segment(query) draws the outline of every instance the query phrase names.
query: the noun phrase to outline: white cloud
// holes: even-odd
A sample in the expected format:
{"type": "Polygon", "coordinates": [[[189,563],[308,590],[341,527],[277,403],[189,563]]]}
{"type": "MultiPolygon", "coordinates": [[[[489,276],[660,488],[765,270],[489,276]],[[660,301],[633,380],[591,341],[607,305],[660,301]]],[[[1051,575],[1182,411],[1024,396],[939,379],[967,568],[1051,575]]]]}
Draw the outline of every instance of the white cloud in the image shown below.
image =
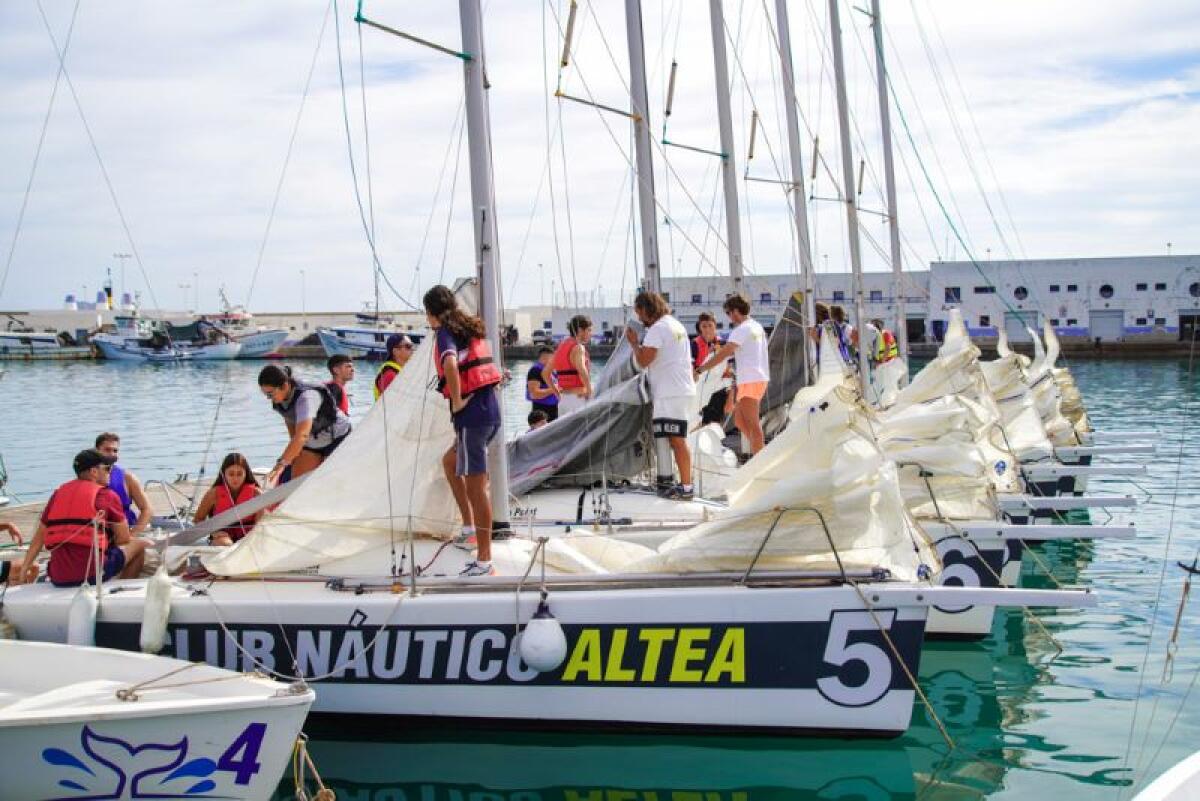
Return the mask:
{"type": "MultiPolygon", "coordinates": [[[[914,0],[979,176],[1008,239],[1016,244],[948,63],[945,41],[1028,256],[1094,256],[1198,249],[1188,219],[1196,203],[1199,69],[1191,49],[1200,32],[1200,10],[1188,4],[957,2],[914,0]]],[[[220,283],[245,298],[326,3],[312,0],[219,7],[199,2],[83,3],[67,63],[156,293],[167,307],[183,305],[181,285],[199,273],[203,305],[213,307],[220,283]]],[[[547,6],[514,0],[491,0],[485,13],[502,261],[510,303],[537,301],[540,275],[585,291],[602,286],[609,301],[636,280],[629,248],[629,189],[624,151],[629,151],[628,124],[622,117],[550,100],[552,128],[561,112],[568,183],[557,145],[553,156],[557,249],[548,186],[529,217],[546,161],[543,67],[554,90],[560,41],[547,6]]],[[[446,237],[451,157],[443,176],[443,158],[461,100],[461,67],[455,60],[373,30],[364,30],[376,216],[381,254],[396,285],[414,295],[438,278],[445,247],[447,279],[472,269],[465,147],[446,237]],[[445,181],[417,278],[415,268],[439,177],[445,181]]],[[[252,304],[261,310],[299,307],[299,269],[305,269],[309,308],[353,309],[372,292],[369,258],[351,189],[330,21],[252,304]]],[[[7,286],[0,298],[3,308],[55,306],[66,292],[98,287],[113,252],[129,249],[65,86],[58,97],[7,286]]],[[[892,74],[922,157],[977,251],[1004,252],[946,112],[910,4],[885,4],[892,74]]],[[[57,64],[35,4],[0,4],[0,254],[7,253],[57,64]]],[[[653,128],[660,135],[667,70],[673,56],[681,63],[669,138],[713,150],[718,146],[707,5],[646,0],[644,7],[653,128]]],[[[667,274],[726,269],[714,158],[675,149],[656,151],[656,186],[678,227],[660,230],[661,260],[667,274]],[[681,231],[706,250],[703,258],[682,241],[681,231]]],[[[727,27],[739,46],[731,49],[738,170],[744,172],[750,109],[763,115],[752,176],[772,178],[786,162],[776,60],[760,2],[728,0],[727,27]]],[[[563,72],[563,91],[623,107],[627,68],[622,3],[593,1],[581,9],[571,67],[563,72]]],[[[801,113],[821,138],[821,152],[840,183],[823,2],[791,5],[801,113]]],[[[870,166],[860,205],[881,208],[879,143],[867,20],[846,4],[842,9],[852,108],[870,166]]],[[[740,182],[747,269],[771,273],[791,269],[793,233],[781,191],[769,184],[740,182]]],[[[904,155],[917,186],[899,169],[901,213],[912,268],[947,251],[948,232],[909,152],[904,155]]],[[[451,47],[459,40],[455,4],[368,4],[366,14],[451,47]]],[[[811,211],[818,268],[841,269],[846,260],[843,214],[834,202],[816,201],[811,211]]],[[[353,134],[361,171],[362,139],[353,2],[340,4],[353,134]]],[[[73,3],[42,0],[61,42],[73,3]]],[[[836,190],[823,168],[812,191],[827,198],[836,190]]],[[[885,244],[884,225],[868,214],[863,230],[885,244]]],[[[868,269],[884,269],[882,256],[865,245],[868,269]]],[[[131,266],[127,283],[145,289],[131,266]]]]}

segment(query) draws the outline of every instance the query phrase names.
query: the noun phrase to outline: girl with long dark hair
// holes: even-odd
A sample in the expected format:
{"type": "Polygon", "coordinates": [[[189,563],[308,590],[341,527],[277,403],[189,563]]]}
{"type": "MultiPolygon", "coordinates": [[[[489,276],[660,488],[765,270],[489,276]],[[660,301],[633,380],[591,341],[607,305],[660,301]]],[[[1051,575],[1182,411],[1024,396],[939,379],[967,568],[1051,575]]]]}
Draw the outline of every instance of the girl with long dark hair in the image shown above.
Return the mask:
{"type": "MultiPolygon", "coordinates": [[[[261,494],[262,490],[245,456],[237,452],[231,452],[223,459],[217,478],[201,499],[194,517],[196,523],[220,514],[261,494]]],[[[214,533],[211,538],[213,545],[228,546],[242,539],[256,523],[262,512],[258,512],[249,515],[214,533]]]]}

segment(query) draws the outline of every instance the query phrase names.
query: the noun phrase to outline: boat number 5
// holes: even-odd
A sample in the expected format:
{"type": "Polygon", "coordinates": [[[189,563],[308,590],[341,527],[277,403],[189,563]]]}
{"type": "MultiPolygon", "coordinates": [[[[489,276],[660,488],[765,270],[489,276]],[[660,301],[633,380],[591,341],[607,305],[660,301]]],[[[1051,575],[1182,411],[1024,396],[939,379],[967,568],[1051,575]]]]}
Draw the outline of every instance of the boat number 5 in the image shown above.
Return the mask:
{"type": "Polygon", "coordinates": [[[880,645],[860,639],[852,644],[850,638],[853,632],[871,632],[877,634],[881,625],[889,630],[895,618],[895,610],[876,610],[873,617],[869,611],[836,611],[832,613],[828,637],[823,656],[824,662],[837,668],[832,675],[817,678],[817,689],[826,699],[840,706],[860,707],[875,703],[888,692],[892,682],[892,660],[880,645]]]}

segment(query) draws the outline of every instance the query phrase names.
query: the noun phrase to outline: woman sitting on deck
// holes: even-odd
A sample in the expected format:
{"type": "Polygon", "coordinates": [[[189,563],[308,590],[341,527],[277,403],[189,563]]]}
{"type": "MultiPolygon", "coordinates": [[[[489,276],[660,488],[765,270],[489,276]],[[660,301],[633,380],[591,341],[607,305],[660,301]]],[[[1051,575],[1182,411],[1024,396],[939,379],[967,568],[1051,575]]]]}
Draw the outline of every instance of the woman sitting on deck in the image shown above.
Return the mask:
{"type": "MultiPolygon", "coordinates": [[[[222,462],[218,478],[201,499],[194,518],[196,523],[220,514],[261,494],[262,490],[245,457],[241,453],[234,452],[227,455],[222,462]]],[[[211,539],[213,545],[228,546],[239,541],[248,534],[262,513],[257,511],[213,533],[211,539]]]]}

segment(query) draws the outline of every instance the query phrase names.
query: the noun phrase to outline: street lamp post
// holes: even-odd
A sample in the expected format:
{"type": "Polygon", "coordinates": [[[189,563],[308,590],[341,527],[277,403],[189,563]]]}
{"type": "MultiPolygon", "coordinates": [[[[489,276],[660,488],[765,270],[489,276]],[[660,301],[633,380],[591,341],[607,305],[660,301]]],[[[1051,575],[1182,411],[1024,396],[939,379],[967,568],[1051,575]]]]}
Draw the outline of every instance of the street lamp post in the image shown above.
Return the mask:
{"type": "Polygon", "coordinates": [[[180,283],[178,286],[182,293],[183,305],[185,312],[188,305],[189,295],[191,288],[191,284],[185,283],[180,283]]]}
{"type": "Polygon", "coordinates": [[[306,311],[305,277],[305,270],[299,270],[300,278],[302,317],[302,327],[304,331],[308,330],[307,316],[306,311]]]}
{"type": "Polygon", "coordinates": [[[544,306],[544,280],[543,263],[538,263],[539,279],[539,305],[544,306]]]}
{"type": "Polygon", "coordinates": [[[126,253],[114,253],[113,258],[117,259],[119,263],[120,281],[120,291],[121,299],[123,300],[126,290],[125,277],[125,264],[126,260],[132,258],[132,254],[126,253]]]}

